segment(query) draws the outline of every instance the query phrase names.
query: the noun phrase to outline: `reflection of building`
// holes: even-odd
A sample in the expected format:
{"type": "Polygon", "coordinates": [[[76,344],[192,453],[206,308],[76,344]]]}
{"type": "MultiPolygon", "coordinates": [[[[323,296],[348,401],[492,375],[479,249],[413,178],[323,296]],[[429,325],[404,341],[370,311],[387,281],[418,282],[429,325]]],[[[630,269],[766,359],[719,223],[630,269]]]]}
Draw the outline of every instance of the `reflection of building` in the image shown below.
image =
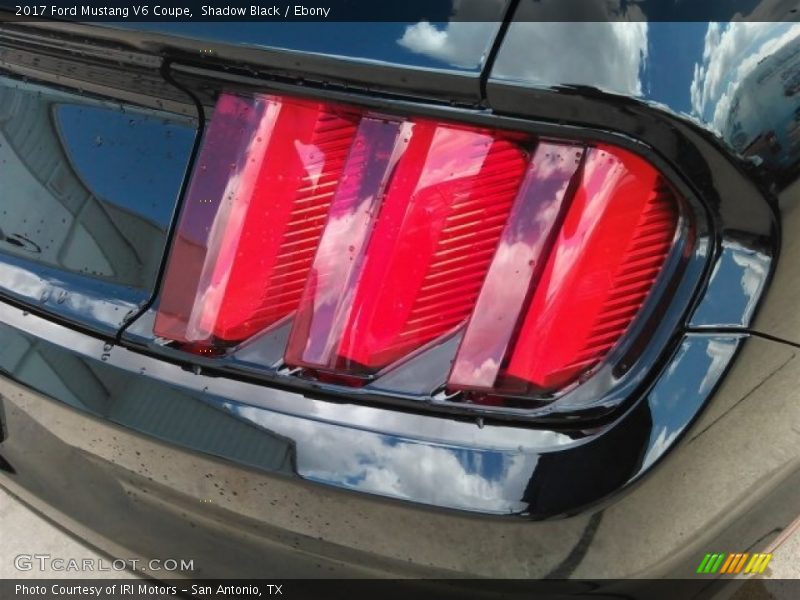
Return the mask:
{"type": "Polygon", "coordinates": [[[0,77],[0,177],[4,182],[0,192],[0,251],[78,273],[84,273],[135,287],[149,287],[161,256],[164,232],[156,223],[133,211],[114,202],[114,198],[99,198],[91,188],[90,173],[78,173],[73,161],[71,143],[58,129],[59,111],[67,106],[86,112],[94,111],[101,118],[118,118],[119,114],[96,103],[79,99],[80,104],[67,105],[72,97],[50,92],[46,95],[0,77]]]}
{"type": "Polygon", "coordinates": [[[761,61],[738,86],[732,99],[728,117],[722,128],[722,134],[742,155],[755,158],[771,168],[789,173],[800,167],[800,43],[794,42],[784,46],[761,61]]]}

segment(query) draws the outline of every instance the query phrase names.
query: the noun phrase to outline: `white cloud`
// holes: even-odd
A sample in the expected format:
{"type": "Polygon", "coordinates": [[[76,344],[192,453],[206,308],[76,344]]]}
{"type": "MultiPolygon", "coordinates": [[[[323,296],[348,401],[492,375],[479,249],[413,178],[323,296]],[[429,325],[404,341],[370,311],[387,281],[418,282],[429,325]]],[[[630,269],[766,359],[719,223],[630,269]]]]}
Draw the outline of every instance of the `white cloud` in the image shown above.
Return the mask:
{"type": "Polygon", "coordinates": [[[396,42],[401,46],[417,54],[421,54],[444,62],[452,66],[474,68],[482,64],[489,47],[489,42],[493,39],[498,27],[498,23],[457,21],[449,23],[441,29],[426,21],[422,21],[406,27],[403,36],[396,42]]]}
{"type": "Polygon", "coordinates": [[[724,371],[737,347],[736,340],[718,338],[709,341],[706,351],[707,356],[711,359],[711,363],[706,370],[706,372],[696,393],[702,396],[709,394],[720,379],[724,371]]]}
{"type": "MultiPolygon", "coordinates": [[[[648,53],[647,41],[648,25],[639,6],[619,0],[609,0],[584,7],[583,21],[558,22],[558,15],[566,15],[561,0],[541,0],[519,6],[518,19],[510,26],[492,72],[492,76],[547,85],[566,84],[590,86],[616,93],[642,95],[640,74],[646,62],[648,53]]],[[[494,37],[497,23],[450,22],[443,29],[424,21],[407,27],[398,43],[408,50],[447,62],[451,65],[473,67],[483,59],[488,49],[485,41],[494,37]]],[[[489,9],[487,0],[485,14],[497,12],[489,9]]],[[[460,9],[453,14],[462,14],[460,9]]]]}
{"type": "Polygon", "coordinates": [[[741,285],[744,295],[748,298],[746,314],[751,315],[755,309],[757,301],[761,294],[762,287],[766,281],[770,263],[770,261],[765,255],[754,252],[747,254],[740,252],[733,253],[733,260],[742,270],[741,285]]]}
{"type": "Polygon", "coordinates": [[[284,419],[279,415],[251,407],[235,405],[235,413],[241,417],[271,430],[280,421],[279,433],[297,441],[296,450],[297,470],[303,477],[382,495],[425,502],[435,505],[503,512],[512,512],[524,508],[522,497],[538,458],[535,453],[524,453],[517,450],[495,451],[486,464],[482,452],[454,446],[418,442],[398,437],[301,419],[284,419]]]}
{"type": "Polygon", "coordinates": [[[693,80],[690,89],[693,114],[706,122],[710,122],[717,131],[721,132],[731,104],[741,85],[763,60],[800,36],[800,23],[756,22],[733,22],[723,26],[717,23],[710,23],[705,37],[702,63],[695,64],[693,80]]]}
{"type": "Polygon", "coordinates": [[[648,55],[648,24],[643,21],[613,21],[607,22],[518,22],[511,26],[492,73],[494,77],[551,85],[561,84],[590,86],[610,92],[638,96],[642,94],[641,73],[645,67],[648,55]]]}

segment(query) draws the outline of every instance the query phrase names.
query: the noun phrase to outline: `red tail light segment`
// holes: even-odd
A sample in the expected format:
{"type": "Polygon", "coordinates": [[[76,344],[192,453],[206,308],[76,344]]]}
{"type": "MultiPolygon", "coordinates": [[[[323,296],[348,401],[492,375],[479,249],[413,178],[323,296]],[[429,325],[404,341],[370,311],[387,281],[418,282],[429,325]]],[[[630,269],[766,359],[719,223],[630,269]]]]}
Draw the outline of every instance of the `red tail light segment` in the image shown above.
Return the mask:
{"type": "Polygon", "coordinates": [[[463,323],[471,313],[525,167],[527,154],[518,144],[487,131],[413,120],[395,129],[393,176],[387,189],[365,189],[354,200],[346,180],[336,196],[289,343],[286,359],[289,364],[361,374],[374,372],[463,323]],[[357,219],[360,226],[357,234],[348,225],[357,219]]]}
{"type": "Polygon", "coordinates": [[[246,339],[296,310],[334,193],[342,175],[345,159],[353,142],[359,119],[358,112],[313,102],[267,96],[251,98],[223,94],[215,109],[190,187],[169,266],[155,330],[157,335],[183,342],[230,343],[246,339]]]}
{"type": "Polygon", "coordinates": [[[508,224],[474,314],[466,331],[448,382],[453,389],[521,394],[561,388],[603,359],[632,322],[661,269],[673,241],[678,219],[674,199],[661,183],[659,174],[640,157],[617,148],[597,147],[588,149],[579,183],[572,192],[569,207],[564,201],[571,171],[569,158],[546,146],[547,154],[537,153],[532,168],[536,193],[528,195],[529,201],[537,203],[523,218],[518,218],[529,206],[521,201],[508,224]],[[566,213],[548,252],[540,252],[557,212],[566,213]],[[524,264],[538,256],[547,257],[539,274],[536,262],[524,264]],[[514,281],[515,294],[508,294],[509,281],[514,281]]]}
{"type": "Polygon", "coordinates": [[[449,379],[449,386],[458,389],[479,389],[492,392],[500,378],[500,371],[509,349],[514,347],[519,329],[519,322],[527,307],[531,290],[540,277],[572,193],[571,187],[581,164],[584,150],[580,147],[543,142],[538,145],[530,163],[516,203],[506,223],[474,312],[464,336],[449,379]]]}
{"type": "Polygon", "coordinates": [[[673,243],[678,221],[678,200],[657,171],[642,158],[616,147],[537,139],[533,136],[418,118],[406,119],[325,103],[274,96],[245,97],[227,94],[220,98],[199,155],[169,263],[155,327],[156,334],[191,348],[226,348],[287,320],[293,320],[284,362],[347,385],[379,376],[431,344],[461,331],[463,335],[453,363],[442,365],[441,384],[477,398],[501,395],[523,396],[562,389],[604,359],[628,330],[661,271],[673,243]]]}

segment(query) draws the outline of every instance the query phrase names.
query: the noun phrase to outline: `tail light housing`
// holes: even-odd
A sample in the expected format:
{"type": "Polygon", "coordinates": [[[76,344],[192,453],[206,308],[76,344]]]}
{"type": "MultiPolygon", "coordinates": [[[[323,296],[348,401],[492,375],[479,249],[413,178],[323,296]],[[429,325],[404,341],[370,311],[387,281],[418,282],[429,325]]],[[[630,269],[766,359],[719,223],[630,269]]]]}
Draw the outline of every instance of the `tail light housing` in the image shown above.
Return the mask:
{"type": "Polygon", "coordinates": [[[637,154],[610,144],[568,140],[421,117],[398,117],[363,108],[278,95],[221,94],[197,159],[168,263],[155,324],[155,334],[182,350],[223,359],[251,340],[279,328],[289,333],[281,339],[284,366],[292,367],[292,377],[348,389],[370,387],[447,340],[458,340],[446,360],[436,354],[438,380],[428,396],[491,407],[554,399],[576,387],[621,348],[646,304],[666,301],[654,292],[670,257],[690,236],[691,222],[681,197],[654,166],[637,154]]]}

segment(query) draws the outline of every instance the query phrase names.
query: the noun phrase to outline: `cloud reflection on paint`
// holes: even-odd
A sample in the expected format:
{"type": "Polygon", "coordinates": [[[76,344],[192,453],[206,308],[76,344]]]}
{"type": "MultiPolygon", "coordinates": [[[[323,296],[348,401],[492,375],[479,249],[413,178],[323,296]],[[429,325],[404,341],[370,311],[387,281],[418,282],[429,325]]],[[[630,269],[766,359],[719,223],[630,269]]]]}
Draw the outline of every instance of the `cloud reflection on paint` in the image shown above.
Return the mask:
{"type": "Polygon", "coordinates": [[[712,125],[718,132],[722,132],[733,103],[743,84],[763,61],[800,37],[800,23],[756,22],[735,22],[727,24],[710,23],[706,33],[702,60],[695,64],[690,91],[693,114],[712,125]]]}
{"type": "MultiPolygon", "coordinates": [[[[281,419],[281,434],[301,442],[296,445],[298,473],[306,478],[391,497],[425,502],[433,505],[476,509],[504,513],[522,510],[525,506],[521,499],[539,455],[505,450],[483,451],[460,447],[425,443],[390,435],[341,427],[320,422],[297,419],[281,419]]],[[[267,428],[273,428],[275,415],[253,407],[229,404],[227,408],[236,412],[238,416],[267,428]]]]}

